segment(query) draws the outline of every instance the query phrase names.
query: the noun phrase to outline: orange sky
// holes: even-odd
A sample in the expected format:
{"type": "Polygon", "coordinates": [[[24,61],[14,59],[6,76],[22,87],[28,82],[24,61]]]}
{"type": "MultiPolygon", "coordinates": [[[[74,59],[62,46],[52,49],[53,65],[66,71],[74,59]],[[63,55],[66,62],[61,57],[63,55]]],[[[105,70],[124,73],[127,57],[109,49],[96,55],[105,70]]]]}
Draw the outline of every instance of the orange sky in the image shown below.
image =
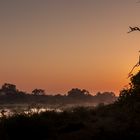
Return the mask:
{"type": "Polygon", "coordinates": [[[140,32],[134,32],[130,34],[125,33],[129,30],[129,26],[140,26],[140,5],[133,0],[56,0],[26,0],[22,1],[18,0],[8,0],[5,2],[0,2],[0,17],[1,21],[0,26],[0,62],[1,66],[0,73],[0,85],[6,82],[12,83],[17,85],[18,89],[29,91],[35,88],[42,88],[46,90],[46,93],[56,94],[57,93],[65,93],[72,88],[76,87],[89,90],[90,92],[94,94],[98,91],[113,91],[117,93],[128,83],[127,75],[132,67],[138,60],[138,52],[140,48],[140,32]]]}

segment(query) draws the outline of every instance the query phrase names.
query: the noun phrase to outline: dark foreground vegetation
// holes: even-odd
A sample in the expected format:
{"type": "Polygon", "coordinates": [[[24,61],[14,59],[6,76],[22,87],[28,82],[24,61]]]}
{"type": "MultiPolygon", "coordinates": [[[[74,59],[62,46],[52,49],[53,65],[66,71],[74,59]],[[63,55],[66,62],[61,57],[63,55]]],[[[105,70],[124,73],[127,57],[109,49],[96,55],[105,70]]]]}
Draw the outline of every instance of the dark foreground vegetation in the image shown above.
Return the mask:
{"type": "Polygon", "coordinates": [[[58,113],[53,111],[51,112],[45,112],[40,114],[24,115],[26,114],[16,115],[9,118],[3,117],[0,122],[0,139],[5,140],[17,140],[21,139],[26,140],[98,140],[103,139],[101,140],[106,140],[113,139],[111,140],[134,139],[140,139],[140,71],[135,76],[131,77],[130,87],[122,90],[118,99],[116,102],[108,105],[100,105],[96,107],[92,108],[88,107],[80,107],[67,110],[63,112],[58,113]]]}

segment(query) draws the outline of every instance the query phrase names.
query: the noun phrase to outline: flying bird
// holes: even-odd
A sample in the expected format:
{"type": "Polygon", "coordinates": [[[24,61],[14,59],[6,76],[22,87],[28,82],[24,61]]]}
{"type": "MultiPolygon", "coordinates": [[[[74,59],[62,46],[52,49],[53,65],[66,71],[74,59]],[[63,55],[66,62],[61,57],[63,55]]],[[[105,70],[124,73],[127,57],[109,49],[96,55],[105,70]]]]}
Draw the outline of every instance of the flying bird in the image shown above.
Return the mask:
{"type": "Polygon", "coordinates": [[[130,31],[126,33],[129,33],[135,31],[140,31],[140,28],[138,27],[133,27],[129,26],[130,30],[130,31]]]}

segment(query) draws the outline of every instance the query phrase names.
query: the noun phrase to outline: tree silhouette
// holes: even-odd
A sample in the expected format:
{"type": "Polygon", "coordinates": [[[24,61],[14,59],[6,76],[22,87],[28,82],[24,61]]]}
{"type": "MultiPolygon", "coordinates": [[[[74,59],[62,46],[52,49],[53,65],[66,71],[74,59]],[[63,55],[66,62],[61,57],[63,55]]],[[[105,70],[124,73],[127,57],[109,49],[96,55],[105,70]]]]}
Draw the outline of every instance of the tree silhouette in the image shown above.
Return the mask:
{"type": "Polygon", "coordinates": [[[95,96],[98,100],[103,102],[108,101],[106,102],[111,102],[116,100],[115,94],[112,92],[102,92],[104,93],[98,92],[95,96]]]}
{"type": "Polygon", "coordinates": [[[130,78],[130,82],[129,85],[131,85],[127,88],[123,89],[120,93],[118,100],[120,102],[135,102],[140,101],[140,70],[138,73],[130,78]]]}
{"type": "Polygon", "coordinates": [[[84,89],[83,90],[76,88],[74,88],[69,91],[68,92],[68,96],[71,97],[76,97],[76,98],[80,97],[84,97],[91,96],[88,91],[84,89]]]}
{"type": "Polygon", "coordinates": [[[7,95],[10,95],[17,94],[18,90],[16,89],[16,85],[8,83],[6,83],[2,85],[1,92],[3,92],[7,95]]]}
{"type": "Polygon", "coordinates": [[[34,89],[32,92],[33,95],[45,95],[45,90],[41,89],[34,89]]]}
{"type": "Polygon", "coordinates": [[[140,88],[140,70],[138,73],[131,78],[131,82],[132,86],[133,89],[137,89],[140,88]]]}

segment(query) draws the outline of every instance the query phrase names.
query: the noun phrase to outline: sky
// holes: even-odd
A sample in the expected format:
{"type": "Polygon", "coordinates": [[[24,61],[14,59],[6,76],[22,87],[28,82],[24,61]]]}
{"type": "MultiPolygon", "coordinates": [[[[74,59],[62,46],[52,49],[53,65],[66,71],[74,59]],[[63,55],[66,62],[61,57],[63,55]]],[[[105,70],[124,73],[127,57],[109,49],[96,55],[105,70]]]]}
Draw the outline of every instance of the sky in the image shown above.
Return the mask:
{"type": "Polygon", "coordinates": [[[140,3],[134,0],[0,0],[0,85],[7,82],[8,83],[16,84],[18,89],[30,92],[35,88],[40,88],[45,89],[47,94],[66,94],[70,89],[75,88],[86,89],[94,94],[99,91],[112,91],[118,94],[123,87],[129,83],[127,76],[132,67],[137,63],[140,47],[140,32],[135,32],[128,34],[129,26],[136,26],[140,27],[140,3]]]}

